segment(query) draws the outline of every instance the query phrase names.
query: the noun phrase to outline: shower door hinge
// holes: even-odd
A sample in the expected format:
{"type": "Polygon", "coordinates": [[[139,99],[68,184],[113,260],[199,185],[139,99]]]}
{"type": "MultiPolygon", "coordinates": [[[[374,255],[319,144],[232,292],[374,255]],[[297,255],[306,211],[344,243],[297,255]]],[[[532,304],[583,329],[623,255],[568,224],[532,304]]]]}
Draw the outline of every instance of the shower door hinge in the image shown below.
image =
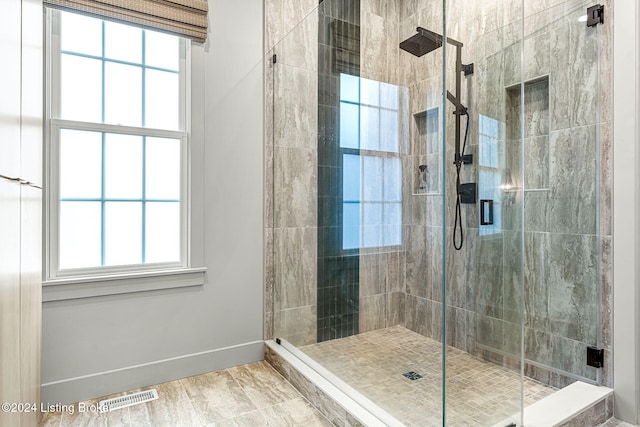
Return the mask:
{"type": "Polygon", "coordinates": [[[587,27],[593,27],[599,24],[604,23],[604,6],[599,4],[587,8],[587,27]]]}
{"type": "Polygon", "coordinates": [[[272,62],[273,64],[277,63],[277,55],[275,54],[273,54],[272,58],[272,62]]]}
{"type": "Polygon", "coordinates": [[[599,368],[603,367],[604,363],[604,350],[596,347],[587,347],[587,365],[592,367],[599,368]]]}

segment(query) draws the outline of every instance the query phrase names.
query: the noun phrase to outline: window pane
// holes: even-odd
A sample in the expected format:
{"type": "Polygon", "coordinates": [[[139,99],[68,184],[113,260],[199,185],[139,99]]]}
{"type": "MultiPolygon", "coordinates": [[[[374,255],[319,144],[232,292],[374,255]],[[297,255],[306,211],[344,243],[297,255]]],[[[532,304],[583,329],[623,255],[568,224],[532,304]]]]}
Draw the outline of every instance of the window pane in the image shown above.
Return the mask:
{"type": "Polygon", "coordinates": [[[398,114],[396,111],[386,110],[380,110],[381,119],[380,128],[380,150],[383,151],[393,152],[395,153],[399,152],[398,145],[398,114]]]}
{"type": "Polygon", "coordinates": [[[359,137],[358,133],[359,119],[359,106],[345,103],[340,103],[340,146],[344,148],[359,148],[359,137]]]}
{"type": "Polygon", "coordinates": [[[114,59],[127,62],[133,62],[138,64],[142,63],[142,29],[127,25],[105,21],[105,58],[114,59]]]}
{"type": "Polygon", "coordinates": [[[72,120],[102,122],[102,61],[72,55],[62,54],[61,59],[61,80],[60,84],[61,102],[61,118],[72,120]]]}
{"type": "Polygon", "coordinates": [[[101,266],[101,202],[61,202],[60,206],[59,269],[83,268],[101,266]]]}
{"type": "Polygon", "coordinates": [[[125,265],[142,263],[142,202],[107,202],[105,205],[105,265],[125,265]]]}
{"type": "Polygon", "coordinates": [[[359,88],[359,77],[351,75],[345,74],[340,74],[340,100],[353,102],[358,104],[360,101],[359,88]]]}
{"type": "Polygon", "coordinates": [[[384,201],[388,202],[391,201],[401,201],[401,189],[402,185],[401,166],[401,160],[397,158],[384,158],[384,201]]]}
{"type": "Polygon", "coordinates": [[[149,202],[146,206],[146,263],[171,262],[176,262],[180,261],[180,204],[176,202],[149,202]]]}
{"type": "Polygon", "coordinates": [[[362,221],[365,226],[376,225],[381,225],[383,222],[383,212],[382,203],[363,203],[363,221],[362,221]]]}
{"type": "Polygon", "coordinates": [[[379,82],[362,78],[360,80],[361,100],[359,101],[363,104],[366,104],[376,106],[380,106],[379,90],[379,82]]]}
{"type": "Polygon", "coordinates": [[[362,234],[362,247],[379,247],[383,245],[382,240],[382,225],[369,225],[363,227],[362,234]]]}
{"type": "Polygon", "coordinates": [[[384,222],[382,227],[383,237],[383,244],[386,246],[391,246],[400,245],[402,241],[401,209],[401,203],[384,204],[384,222]]]}
{"type": "Polygon", "coordinates": [[[345,154],[343,157],[343,201],[360,201],[360,157],[359,155],[349,155],[345,154]]]}
{"type": "Polygon", "coordinates": [[[147,137],[146,142],[146,197],[149,199],[167,199],[180,200],[180,179],[181,163],[180,140],[163,138],[155,138],[147,137]]]}
{"type": "Polygon", "coordinates": [[[380,111],[378,108],[366,107],[360,107],[360,135],[361,139],[360,144],[360,148],[368,150],[380,150],[380,145],[379,139],[380,137],[380,111]]]}
{"type": "Polygon", "coordinates": [[[69,51],[89,55],[98,56],[102,56],[102,25],[101,20],[73,13],[59,12],[61,17],[61,49],[64,51],[69,51]]]}
{"type": "Polygon", "coordinates": [[[177,71],[179,70],[180,46],[178,37],[153,31],[146,30],[145,35],[146,48],[145,51],[145,64],[149,66],[167,69],[177,71]]]}
{"type": "Polygon", "coordinates": [[[63,129],[60,133],[60,198],[101,198],[101,184],[102,134],[97,132],[89,132],[63,129]]]}
{"type": "Polygon", "coordinates": [[[146,97],[145,101],[146,111],[145,126],[152,128],[179,130],[179,116],[180,112],[179,107],[179,75],[176,73],[146,69],[145,93],[146,97]]]}
{"type": "Polygon", "coordinates": [[[142,126],[142,72],[140,67],[107,62],[105,66],[105,122],[111,124],[135,126],[142,126]]]}
{"type": "Polygon", "coordinates": [[[360,247],[360,203],[343,203],[343,249],[354,249],[360,247]]]}
{"type": "Polygon", "coordinates": [[[384,108],[395,110],[399,110],[399,90],[398,86],[386,83],[380,83],[380,106],[384,108]]]}
{"type": "Polygon", "coordinates": [[[383,179],[383,159],[379,157],[369,156],[362,156],[363,164],[363,170],[362,181],[363,195],[362,200],[370,202],[375,201],[383,201],[383,193],[382,189],[384,184],[383,179]]]}
{"type": "Polygon", "coordinates": [[[128,199],[142,199],[142,183],[143,171],[142,167],[143,163],[142,158],[142,137],[138,136],[113,134],[106,134],[105,143],[105,197],[109,198],[128,199]]]}

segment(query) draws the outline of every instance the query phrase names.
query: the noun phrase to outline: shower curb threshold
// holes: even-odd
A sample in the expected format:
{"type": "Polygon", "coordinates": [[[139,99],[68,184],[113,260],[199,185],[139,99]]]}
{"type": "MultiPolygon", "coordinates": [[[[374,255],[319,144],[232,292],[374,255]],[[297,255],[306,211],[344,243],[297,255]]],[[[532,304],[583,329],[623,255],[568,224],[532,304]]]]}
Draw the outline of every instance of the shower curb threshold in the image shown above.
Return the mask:
{"type": "MultiPolygon", "coordinates": [[[[594,418],[589,414],[585,414],[588,410],[593,408],[598,404],[613,400],[613,389],[577,381],[524,408],[525,427],[550,427],[563,426],[567,423],[575,420],[583,414],[588,415],[588,419],[594,418]]],[[[520,427],[520,412],[494,425],[493,427],[503,427],[513,422],[520,427]]],[[[608,411],[606,403],[602,409],[605,413],[595,415],[601,415],[605,417],[604,422],[609,416],[604,414],[608,411]]],[[[599,425],[600,421],[595,424],[582,424],[586,425],[599,425]]]]}
{"type": "Polygon", "coordinates": [[[338,405],[346,412],[345,417],[339,416],[340,421],[344,420],[344,426],[361,425],[375,427],[401,427],[405,425],[346,383],[320,365],[308,356],[284,340],[279,344],[272,340],[266,340],[265,345],[267,352],[265,359],[277,370],[321,412],[332,422],[336,425],[335,409],[324,407],[323,403],[328,399],[338,405]],[[311,385],[324,396],[318,396],[315,390],[309,390],[307,385],[298,384],[288,371],[282,372],[279,361],[270,360],[268,349],[276,355],[293,370],[306,379],[311,385]],[[350,422],[349,417],[350,415],[357,423],[350,422]]]}

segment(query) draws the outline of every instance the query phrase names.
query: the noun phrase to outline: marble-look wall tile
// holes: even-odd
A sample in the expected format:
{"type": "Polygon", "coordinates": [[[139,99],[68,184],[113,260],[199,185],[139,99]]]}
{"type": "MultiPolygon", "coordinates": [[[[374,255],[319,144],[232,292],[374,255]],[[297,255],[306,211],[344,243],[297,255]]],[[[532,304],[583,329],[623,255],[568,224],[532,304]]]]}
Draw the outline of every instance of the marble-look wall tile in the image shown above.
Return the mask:
{"type": "Polygon", "coordinates": [[[430,284],[431,274],[428,268],[426,255],[424,249],[426,246],[426,227],[422,226],[411,226],[406,229],[405,241],[407,249],[406,254],[406,281],[407,293],[413,295],[425,298],[430,298],[430,284]]]}
{"type": "Polygon", "coordinates": [[[359,276],[360,298],[364,297],[386,293],[385,279],[386,273],[386,266],[383,262],[385,254],[373,253],[375,254],[360,254],[359,268],[360,270],[359,276]]]}
{"type": "Polygon", "coordinates": [[[274,48],[282,38],[285,33],[283,18],[283,4],[284,0],[268,0],[264,2],[265,16],[265,50],[268,51],[274,48]]]}
{"type": "Polygon", "coordinates": [[[550,120],[551,130],[565,129],[571,126],[571,101],[569,88],[572,87],[571,62],[571,58],[568,53],[570,48],[569,40],[571,36],[568,25],[550,29],[550,91],[553,95],[550,99],[550,120]]]}
{"type": "Polygon", "coordinates": [[[602,345],[606,348],[613,348],[613,336],[612,332],[613,318],[613,268],[612,239],[609,235],[600,237],[601,259],[600,279],[601,293],[602,300],[599,302],[602,315],[602,345]]]}
{"type": "Polygon", "coordinates": [[[387,317],[387,294],[382,294],[376,295],[360,297],[359,306],[359,332],[361,333],[384,328],[388,326],[386,321],[387,317]]]}
{"type": "Polygon", "coordinates": [[[492,317],[477,314],[476,317],[477,323],[476,327],[477,339],[477,343],[483,346],[500,351],[503,351],[503,345],[504,323],[502,320],[492,317]]]}
{"type": "MultiPolygon", "coordinates": [[[[443,288],[443,279],[445,268],[443,268],[443,259],[444,255],[443,250],[443,230],[442,226],[430,226],[426,228],[426,252],[427,266],[429,277],[427,295],[430,295],[430,299],[437,302],[442,302],[443,288]]],[[[409,293],[409,277],[407,273],[407,293],[409,293]]],[[[407,262],[407,269],[410,267],[407,262]]]]}
{"type": "Polygon", "coordinates": [[[275,167],[274,186],[274,194],[275,223],[276,227],[312,227],[316,225],[317,211],[317,160],[315,152],[311,150],[282,147],[276,147],[274,163],[275,167]]]}
{"type": "Polygon", "coordinates": [[[377,81],[388,82],[387,63],[387,57],[389,40],[387,22],[383,17],[370,13],[365,12],[361,14],[362,21],[361,32],[361,76],[365,78],[377,81]]]}
{"type": "MultiPolygon", "coordinates": [[[[267,425],[276,427],[283,426],[330,427],[334,425],[324,417],[315,411],[313,406],[309,402],[302,398],[298,398],[260,409],[260,413],[264,416],[264,421],[267,425]]],[[[244,420],[234,425],[245,426],[264,425],[255,423],[251,420],[244,420]]]]}
{"type": "Polygon", "coordinates": [[[430,301],[423,298],[411,295],[407,295],[406,298],[405,327],[424,336],[435,339],[433,331],[434,316],[433,313],[433,303],[430,301]]]}
{"type": "Polygon", "coordinates": [[[504,85],[507,87],[519,84],[522,80],[522,65],[520,60],[522,53],[522,42],[519,41],[504,48],[503,64],[504,74],[504,85]]]}
{"type": "Polygon", "coordinates": [[[264,331],[264,340],[273,338],[273,321],[274,299],[275,268],[274,255],[274,230],[271,228],[266,228],[264,234],[264,264],[264,310],[265,314],[264,331]]]}
{"type": "Polygon", "coordinates": [[[549,172],[549,137],[545,135],[541,136],[531,137],[524,140],[524,145],[525,165],[530,165],[525,170],[524,178],[525,182],[525,189],[546,189],[550,187],[549,172]]]}
{"type": "Polygon", "coordinates": [[[281,64],[275,71],[274,94],[274,144],[281,147],[283,146],[308,149],[317,149],[318,123],[318,81],[317,72],[281,64]]]}
{"type": "Polygon", "coordinates": [[[549,234],[543,250],[546,273],[545,278],[549,285],[549,312],[550,330],[554,333],[567,338],[585,342],[596,342],[598,326],[597,322],[598,314],[597,289],[599,277],[598,270],[598,240],[595,236],[559,234],[549,234]],[[566,256],[572,254],[571,258],[566,256]]]}
{"type": "Polygon", "coordinates": [[[274,227],[274,166],[273,162],[274,158],[274,149],[273,145],[266,145],[264,149],[264,213],[265,227],[270,228],[274,227]]]}
{"type": "Polygon", "coordinates": [[[287,380],[289,380],[290,376],[291,367],[289,363],[285,360],[277,353],[271,349],[268,345],[265,345],[265,361],[269,363],[275,370],[287,380]]]}
{"type": "Polygon", "coordinates": [[[569,420],[558,425],[558,427],[573,427],[596,426],[601,425],[613,416],[613,397],[612,395],[598,402],[589,408],[569,420]]]}
{"type": "Polygon", "coordinates": [[[479,269],[478,280],[476,283],[476,292],[475,311],[486,316],[502,318],[504,301],[503,286],[503,256],[504,252],[503,243],[503,239],[491,236],[481,237],[479,239],[478,255],[478,260],[477,264],[479,269]]]}
{"type": "Polygon", "coordinates": [[[611,129],[611,122],[600,123],[599,130],[599,139],[598,143],[600,154],[600,195],[599,193],[600,201],[599,207],[600,211],[600,223],[599,234],[609,237],[612,233],[612,217],[613,197],[612,193],[613,181],[613,141],[611,129]]]}
{"type": "Polygon", "coordinates": [[[550,70],[550,36],[549,32],[543,32],[542,34],[526,37],[524,43],[524,53],[523,51],[525,65],[524,72],[524,77],[525,81],[538,78],[549,74],[550,70]]]}
{"type": "Polygon", "coordinates": [[[387,293],[387,327],[399,325],[404,325],[406,317],[406,294],[402,292],[387,293]]]}
{"type": "Polygon", "coordinates": [[[596,168],[596,157],[598,153],[596,145],[597,137],[597,126],[586,126],[564,130],[551,132],[549,144],[551,153],[550,174],[554,195],[562,197],[573,196],[584,198],[590,198],[595,196],[596,168]]]}
{"type": "Polygon", "coordinates": [[[346,410],[343,408],[330,397],[317,387],[308,379],[296,370],[291,370],[289,380],[296,389],[334,425],[343,426],[346,421],[346,410]]]}
{"type": "MultiPolygon", "coordinates": [[[[282,0],[283,25],[284,27],[283,34],[288,34],[294,27],[294,26],[310,17],[317,16],[317,13],[311,13],[317,8],[318,4],[315,0],[282,0]]],[[[316,39],[311,38],[314,43],[316,39]]]]}
{"type": "Polygon", "coordinates": [[[576,375],[596,381],[598,369],[587,365],[585,343],[581,341],[577,341],[556,335],[551,335],[551,339],[553,351],[553,363],[550,365],[566,372],[570,372],[576,375]]]}
{"type": "Polygon", "coordinates": [[[295,346],[301,346],[317,342],[317,310],[316,306],[305,306],[283,310],[274,311],[274,337],[284,337],[295,346]]]}
{"type": "Polygon", "coordinates": [[[478,282],[479,268],[478,261],[479,263],[478,254],[480,249],[478,245],[478,233],[477,229],[473,229],[465,228],[463,245],[460,251],[454,249],[453,242],[453,229],[448,229],[447,248],[446,278],[447,286],[447,304],[455,307],[464,308],[476,308],[469,306],[475,305],[476,297],[476,287],[471,285],[478,282]]]}
{"type": "Polygon", "coordinates": [[[283,378],[275,373],[269,365],[262,362],[258,362],[240,366],[229,368],[228,372],[235,380],[239,384],[243,391],[257,408],[264,408],[300,398],[299,393],[283,378]],[[264,390],[270,390],[269,394],[264,393],[264,390]]]}
{"type": "Polygon", "coordinates": [[[403,251],[401,252],[392,252],[381,254],[381,262],[384,267],[384,274],[382,278],[384,282],[384,290],[386,293],[397,292],[404,292],[404,281],[401,277],[401,263],[404,264],[405,256],[403,251]]]}
{"type": "Polygon", "coordinates": [[[318,13],[311,13],[288,33],[282,41],[282,51],[278,58],[278,60],[287,65],[314,71],[318,70],[318,13]]]}
{"type": "Polygon", "coordinates": [[[274,274],[275,279],[274,290],[274,311],[278,311],[298,307],[316,305],[317,253],[317,228],[284,228],[275,230],[274,243],[275,248],[274,261],[275,265],[274,274]]]}
{"type": "Polygon", "coordinates": [[[514,358],[518,358],[520,356],[522,349],[522,328],[520,322],[515,323],[507,321],[503,325],[503,341],[502,348],[504,352],[514,358]]]}
{"type": "Polygon", "coordinates": [[[547,240],[546,234],[530,232],[525,232],[524,240],[525,254],[524,252],[525,259],[524,266],[525,270],[524,279],[525,326],[534,330],[549,331],[549,289],[552,285],[545,276],[545,244],[547,240]]]}

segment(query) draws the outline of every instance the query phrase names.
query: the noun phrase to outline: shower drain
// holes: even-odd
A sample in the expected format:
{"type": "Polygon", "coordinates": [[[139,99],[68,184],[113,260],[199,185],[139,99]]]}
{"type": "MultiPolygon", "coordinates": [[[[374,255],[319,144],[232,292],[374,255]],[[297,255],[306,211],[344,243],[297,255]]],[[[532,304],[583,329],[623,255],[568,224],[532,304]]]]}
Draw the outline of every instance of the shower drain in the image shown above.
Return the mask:
{"type": "Polygon", "coordinates": [[[407,378],[413,381],[418,379],[422,378],[422,375],[418,374],[417,372],[411,371],[410,372],[404,373],[402,375],[407,378]]]}

